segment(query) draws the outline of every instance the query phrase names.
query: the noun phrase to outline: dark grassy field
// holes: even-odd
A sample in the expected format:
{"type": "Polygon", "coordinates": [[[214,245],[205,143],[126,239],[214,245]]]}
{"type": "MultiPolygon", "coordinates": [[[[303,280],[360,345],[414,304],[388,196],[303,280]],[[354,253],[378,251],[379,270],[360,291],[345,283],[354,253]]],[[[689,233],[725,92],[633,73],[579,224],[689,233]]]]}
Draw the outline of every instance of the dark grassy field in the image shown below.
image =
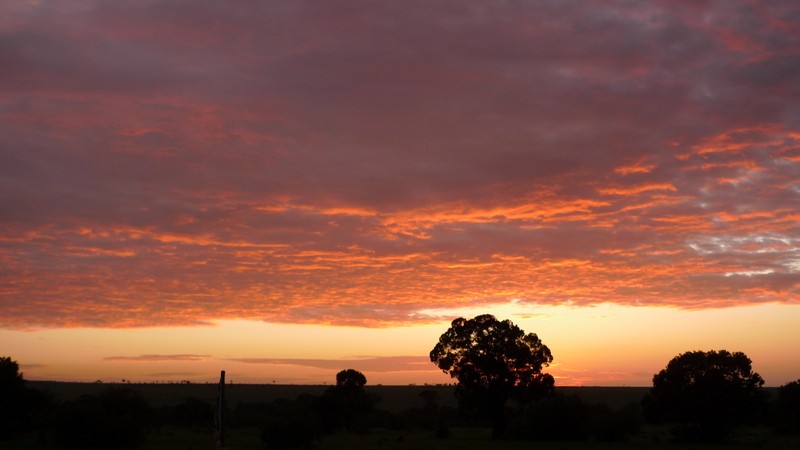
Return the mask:
{"type": "MultiPolygon", "coordinates": [[[[451,437],[437,440],[430,431],[413,430],[400,432],[392,430],[376,429],[364,434],[342,433],[326,436],[314,444],[315,450],[484,450],[488,449],[505,450],[609,450],[613,449],[630,450],[660,449],[667,450],[713,450],[717,449],[766,450],[795,450],[800,448],[800,436],[775,436],[767,430],[755,428],[742,430],[727,444],[694,444],[669,442],[667,430],[654,427],[645,427],[639,435],[625,442],[550,442],[507,439],[497,441],[490,438],[491,430],[487,428],[453,428],[451,437]]],[[[140,450],[187,450],[214,449],[213,434],[166,428],[149,433],[147,442],[140,450]]],[[[258,429],[237,429],[229,433],[227,444],[230,450],[262,450],[266,447],[260,440],[258,429]]],[[[46,450],[58,448],[51,442],[41,443],[36,435],[28,435],[10,442],[0,443],[0,448],[19,450],[46,450]]]]}
{"type": "MultiPolygon", "coordinates": [[[[133,388],[141,392],[151,405],[155,407],[175,405],[189,397],[193,397],[213,402],[217,395],[217,385],[212,383],[206,384],[123,384],[56,382],[47,381],[28,381],[28,385],[33,388],[48,391],[61,401],[73,400],[83,394],[98,394],[111,386],[124,386],[133,388]]],[[[367,391],[378,395],[382,399],[376,407],[393,413],[424,405],[418,394],[426,389],[438,392],[441,406],[457,407],[453,386],[366,386],[367,391]]],[[[226,386],[227,403],[231,408],[239,402],[268,402],[280,398],[294,399],[303,394],[320,395],[329,386],[315,385],[277,385],[231,384],[226,386]]],[[[627,404],[639,402],[649,389],[644,387],[560,387],[556,390],[567,395],[576,395],[589,404],[605,403],[612,408],[617,409],[627,404]]]]}
{"type": "MultiPolygon", "coordinates": [[[[498,441],[491,440],[489,428],[452,428],[450,438],[437,440],[432,431],[419,429],[395,430],[376,428],[362,434],[342,432],[325,436],[314,444],[318,450],[348,449],[355,450],[379,449],[454,450],[492,449],[505,450],[539,449],[544,450],[603,449],[719,449],[726,448],[749,449],[800,449],[800,436],[781,436],[764,427],[740,429],[728,444],[684,444],[672,442],[667,427],[644,426],[639,433],[623,442],[549,442],[509,439],[498,441]]],[[[107,384],[29,381],[30,387],[50,392],[58,401],[69,401],[85,394],[98,394],[112,386],[132,388],[140,392],[153,407],[173,406],[192,396],[213,403],[217,395],[217,384],[107,384]]],[[[424,403],[419,394],[425,390],[433,390],[439,393],[441,406],[457,407],[453,386],[368,386],[366,390],[381,397],[376,408],[393,413],[422,407],[424,403]]],[[[227,405],[232,409],[239,403],[269,402],[281,398],[294,399],[303,394],[320,395],[330,386],[226,384],[227,405]]],[[[214,448],[211,430],[195,431],[165,426],[149,431],[144,450],[150,450],[214,448]]],[[[588,404],[604,403],[614,409],[639,402],[649,389],[644,387],[561,387],[557,390],[566,395],[575,395],[588,404]]],[[[229,431],[228,446],[231,450],[264,449],[259,428],[233,428],[229,431]]],[[[8,442],[0,443],[0,448],[25,450],[32,449],[55,449],[52,441],[42,442],[35,433],[8,442]]],[[[775,388],[768,388],[767,392],[775,397],[775,388]]]]}

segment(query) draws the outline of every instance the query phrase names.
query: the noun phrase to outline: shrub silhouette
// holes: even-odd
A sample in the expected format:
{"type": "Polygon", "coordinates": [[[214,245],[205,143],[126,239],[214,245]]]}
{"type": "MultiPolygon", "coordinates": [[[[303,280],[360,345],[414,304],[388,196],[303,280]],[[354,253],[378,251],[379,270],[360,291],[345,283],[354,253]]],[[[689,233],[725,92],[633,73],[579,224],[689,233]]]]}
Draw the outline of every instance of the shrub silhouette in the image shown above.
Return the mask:
{"type": "Polygon", "coordinates": [[[590,408],[577,396],[567,396],[557,393],[530,404],[524,409],[518,418],[512,422],[512,434],[517,437],[536,440],[553,441],[567,441],[586,440],[590,434],[591,428],[590,408]]]}
{"type": "Polygon", "coordinates": [[[725,441],[732,430],[736,427],[754,418],[763,405],[764,397],[761,388],[764,382],[760,375],[752,371],[750,359],[743,353],[722,351],[694,351],[681,354],[672,359],[665,369],[654,376],[652,389],[642,402],[647,419],[652,422],[674,423],[673,434],[680,439],[691,441],[725,441]]]}
{"type": "Polygon", "coordinates": [[[318,437],[325,433],[332,433],[342,430],[363,432],[367,430],[374,415],[374,405],[378,400],[364,390],[367,380],[362,373],[353,369],[348,369],[339,372],[336,377],[336,385],[329,387],[321,396],[301,395],[295,400],[279,399],[267,404],[239,404],[234,416],[240,413],[255,412],[263,418],[261,433],[262,441],[268,449],[309,448],[318,437]]]}
{"type": "Polygon", "coordinates": [[[170,408],[171,412],[168,422],[180,428],[191,429],[199,431],[207,431],[213,429],[214,425],[214,419],[213,421],[215,407],[211,402],[199,399],[195,397],[188,397],[182,402],[170,408]]]}
{"type": "Polygon", "coordinates": [[[297,400],[279,399],[272,402],[267,405],[270,411],[261,430],[261,439],[267,449],[281,450],[286,449],[301,449],[310,448],[315,440],[321,435],[322,428],[319,417],[316,412],[316,398],[311,396],[300,396],[297,400]]]}
{"type": "Polygon", "coordinates": [[[777,418],[779,430],[784,433],[796,434],[800,433],[800,380],[795,380],[779,387],[778,393],[777,410],[778,418],[777,418]]]}
{"type": "Polygon", "coordinates": [[[505,428],[505,410],[507,400],[514,395],[523,403],[551,391],[554,383],[552,376],[542,373],[543,368],[551,363],[553,358],[548,347],[533,333],[526,334],[509,320],[499,321],[494,316],[486,314],[467,320],[461,317],[453,321],[450,328],[440,337],[439,341],[430,353],[430,359],[443,371],[459,381],[456,390],[461,411],[473,409],[492,420],[492,436],[497,439],[503,435],[505,428]]]}
{"type": "Polygon", "coordinates": [[[231,428],[256,427],[260,427],[272,419],[272,415],[280,414],[280,410],[276,405],[280,402],[288,401],[285,399],[278,399],[271,402],[238,402],[231,414],[228,423],[231,428]]]}
{"type": "Polygon", "coordinates": [[[613,410],[605,404],[601,404],[590,407],[591,429],[591,434],[595,440],[604,442],[621,441],[628,435],[634,435],[638,433],[644,420],[640,405],[636,403],[625,405],[625,406],[618,410],[613,410]]]}
{"type": "Polygon", "coordinates": [[[146,430],[152,423],[153,411],[139,393],[131,389],[121,388],[111,388],[98,395],[84,395],[75,400],[64,404],[55,422],[55,439],[60,446],[71,448],[94,448],[111,449],[140,447],[144,443],[146,430]]]}

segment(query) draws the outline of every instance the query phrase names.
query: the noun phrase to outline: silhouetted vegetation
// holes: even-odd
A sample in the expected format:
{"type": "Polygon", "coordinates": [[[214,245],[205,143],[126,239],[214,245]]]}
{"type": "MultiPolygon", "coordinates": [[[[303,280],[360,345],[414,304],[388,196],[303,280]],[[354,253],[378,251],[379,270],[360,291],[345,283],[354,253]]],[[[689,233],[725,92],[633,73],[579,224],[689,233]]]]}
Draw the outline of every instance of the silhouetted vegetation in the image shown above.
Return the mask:
{"type": "Polygon", "coordinates": [[[455,319],[430,353],[430,359],[443,371],[459,381],[456,391],[461,412],[465,414],[474,413],[489,418],[492,424],[494,437],[499,438],[504,434],[506,419],[506,403],[509,398],[515,397],[522,406],[551,392],[554,385],[553,377],[540,371],[553,360],[550,349],[533,333],[526,334],[509,320],[500,321],[488,313],[469,320],[462,318],[455,319]]]}
{"type": "Polygon", "coordinates": [[[776,407],[777,423],[780,432],[792,434],[800,434],[800,380],[796,380],[788,383],[780,387],[778,391],[778,399],[776,407]]]}
{"type": "Polygon", "coordinates": [[[133,389],[125,388],[109,388],[99,395],[85,395],[63,405],[55,421],[55,435],[57,444],[69,448],[95,448],[110,449],[139,447],[144,443],[146,430],[153,425],[154,412],[141,395],[133,389]]]}
{"type": "Polygon", "coordinates": [[[49,412],[52,406],[52,400],[43,392],[27,387],[23,374],[19,372],[19,364],[9,357],[0,357],[0,440],[8,440],[21,433],[43,428],[49,412]]]}
{"type": "Polygon", "coordinates": [[[318,398],[307,396],[303,396],[295,400],[277,400],[269,404],[270,413],[262,424],[261,433],[261,439],[267,449],[299,449],[308,448],[322,435],[324,428],[318,410],[318,398]]]}
{"type": "Polygon", "coordinates": [[[200,432],[210,431],[214,425],[213,421],[214,409],[212,402],[194,397],[187,397],[184,401],[174,406],[161,408],[160,420],[162,424],[168,424],[179,428],[193,430],[200,432]]]}
{"type": "MultiPolygon", "coordinates": [[[[486,395],[491,389],[464,390],[462,386],[368,387],[365,375],[351,368],[337,373],[335,386],[306,387],[309,393],[292,386],[253,385],[231,386],[247,392],[226,415],[229,437],[240,440],[230,448],[303,449],[318,448],[461,448],[522,448],[528,444],[547,449],[573,445],[601,448],[621,442],[646,447],[652,444],[675,448],[669,441],[669,430],[679,440],[708,441],[751,439],[747,442],[766,448],[773,439],[786,449],[800,442],[797,437],[800,412],[800,379],[773,390],[778,396],[770,405],[770,415],[763,415],[759,427],[737,432],[736,427],[755,420],[763,402],[761,380],[742,353],[716,352],[692,352],[675,357],[654,379],[654,386],[641,402],[626,403],[645,394],[642,388],[554,388],[552,383],[541,383],[542,372],[525,371],[537,381],[521,380],[509,385],[503,412],[505,435],[511,442],[487,443],[488,437],[497,438],[492,412],[496,404],[484,398],[465,402],[465,395],[486,395]],[[260,402],[257,392],[287,395],[260,402]],[[390,402],[384,405],[379,396],[367,388],[389,394],[390,402]],[[642,428],[646,414],[651,425],[642,428]],[[758,438],[747,438],[748,433],[758,433],[758,438]]],[[[110,385],[61,383],[73,394],[81,387],[87,394],[71,396],[62,404],[51,407],[57,414],[29,414],[37,404],[36,395],[4,395],[2,405],[11,425],[27,423],[26,428],[13,429],[17,436],[5,435],[10,444],[0,447],[20,449],[83,448],[202,448],[213,443],[214,399],[217,393],[216,384],[170,385],[110,385]],[[154,410],[140,392],[149,392],[149,400],[171,399],[154,410]],[[202,393],[179,400],[179,392],[202,393]]],[[[25,384],[15,362],[2,358],[2,393],[18,391],[25,384]]],[[[484,351],[503,348],[506,339],[525,334],[496,334],[497,343],[485,344],[476,336],[474,348],[483,346],[484,351]]],[[[489,327],[486,334],[474,328],[474,332],[486,337],[497,330],[489,327]]],[[[514,359],[500,357],[494,369],[514,359]]],[[[474,360],[472,370],[480,370],[474,360]]],[[[490,358],[477,360],[483,365],[490,358]]],[[[513,375],[515,366],[507,372],[513,375]]]]}
{"type": "Polygon", "coordinates": [[[320,415],[326,432],[333,432],[343,429],[347,431],[364,431],[370,427],[371,414],[374,410],[374,406],[379,399],[375,398],[367,393],[364,388],[366,384],[366,378],[362,373],[352,369],[340,371],[336,376],[336,385],[328,388],[322,396],[318,399],[317,406],[320,415]]]}
{"type": "Polygon", "coordinates": [[[725,441],[735,428],[749,421],[753,421],[763,409],[765,397],[761,389],[764,383],[760,375],[752,371],[750,359],[742,352],[731,353],[724,350],[707,352],[695,351],[681,354],[672,359],[665,368],[653,377],[653,387],[642,403],[649,422],[674,424],[672,433],[680,439],[690,441],[725,441]]]}

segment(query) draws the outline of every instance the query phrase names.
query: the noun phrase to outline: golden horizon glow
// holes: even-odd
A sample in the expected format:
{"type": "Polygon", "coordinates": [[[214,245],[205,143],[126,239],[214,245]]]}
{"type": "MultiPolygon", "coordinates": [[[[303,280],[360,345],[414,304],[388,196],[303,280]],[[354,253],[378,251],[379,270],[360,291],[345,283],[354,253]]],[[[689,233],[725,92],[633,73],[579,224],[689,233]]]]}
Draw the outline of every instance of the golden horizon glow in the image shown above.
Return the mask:
{"type": "Polygon", "coordinates": [[[371,384],[437,384],[454,382],[429,362],[428,354],[453,317],[491,313],[502,319],[510,319],[527,332],[536,332],[555,355],[554,364],[545,370],[555,376],[558,385],[648,386],[653,375],[677,354],[694,350],[717,350],[744,351],[753,361],[754,369],[764,377],[768,386],[777,386],[796,379],[800,366],[791,353],[800,343],[800,336],[794,333],[799,306],[771,304],[711,310],[684,310],[662,307],[635,307],[606,304],[591,307],[571,306],[529,306],[514,302],[486,307],[443,309],[423,313],[441,319],[428,325],[381,328],[364,328],[275,324],[245,320],[219,321],[213,326],[135,329],[54,329],[31,331],[0,330],[0,340],[15,343],[16,357],[27,379],[92,382],[96,380],[145,382],[190,380],[196,382],[212,382],[220,369],[240,383],[331,384],[337,371],[352,367],[365,373],[371,384]]]}

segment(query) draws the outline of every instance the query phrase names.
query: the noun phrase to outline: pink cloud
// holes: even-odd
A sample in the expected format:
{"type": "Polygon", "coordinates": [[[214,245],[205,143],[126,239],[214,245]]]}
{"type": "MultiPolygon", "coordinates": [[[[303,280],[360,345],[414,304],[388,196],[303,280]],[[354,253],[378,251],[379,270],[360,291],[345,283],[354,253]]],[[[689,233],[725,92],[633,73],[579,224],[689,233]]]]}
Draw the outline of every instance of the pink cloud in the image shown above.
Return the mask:
{"type": "Polygon", "coordinates": [[[428,358],[415,356],[392,356],[388,357],[378,357],[347,359],[286,359],[264,358],[245,358],[231,359],[231,361],[253,364],[287,365],[311,367],[312,368],[341,370],[352,368],[360,371],[373,372],[397,372],[418,371],[429,372],[438,370],[428,358]]]}
{"type": "Polygon", "coordinates": [[[148,362],[179,361],[186,362],[207,360],[211,358],[211,356],[207,355],[181,354],[167,355],[147,354],[149,355],[129,356],[114,356],[102,358],[106,361],[131,362],[148,362]]]}
{"type": "Polygon", "coordinates": [[[765,301],[796,302],[800,291],[797,211],[800,206],[800,108],[795,99],[799,57],[798,7],[792,2],[710,4],[652,1],[626,5],[574,2],[503,5],[478,2],[424,3],[299,2],[256,5],[185,2],[74,2],[11,4],[0,9],[0,51],[0,268],[0,326],[12,328],[89,326],[112,327],[206,324],[221,318],[257,318],[271,321],[378,326],[428,320],[416,312],[445,305],[480,305],[494,302],[663,304],[681,307],[713,307],[765,301]]]}

